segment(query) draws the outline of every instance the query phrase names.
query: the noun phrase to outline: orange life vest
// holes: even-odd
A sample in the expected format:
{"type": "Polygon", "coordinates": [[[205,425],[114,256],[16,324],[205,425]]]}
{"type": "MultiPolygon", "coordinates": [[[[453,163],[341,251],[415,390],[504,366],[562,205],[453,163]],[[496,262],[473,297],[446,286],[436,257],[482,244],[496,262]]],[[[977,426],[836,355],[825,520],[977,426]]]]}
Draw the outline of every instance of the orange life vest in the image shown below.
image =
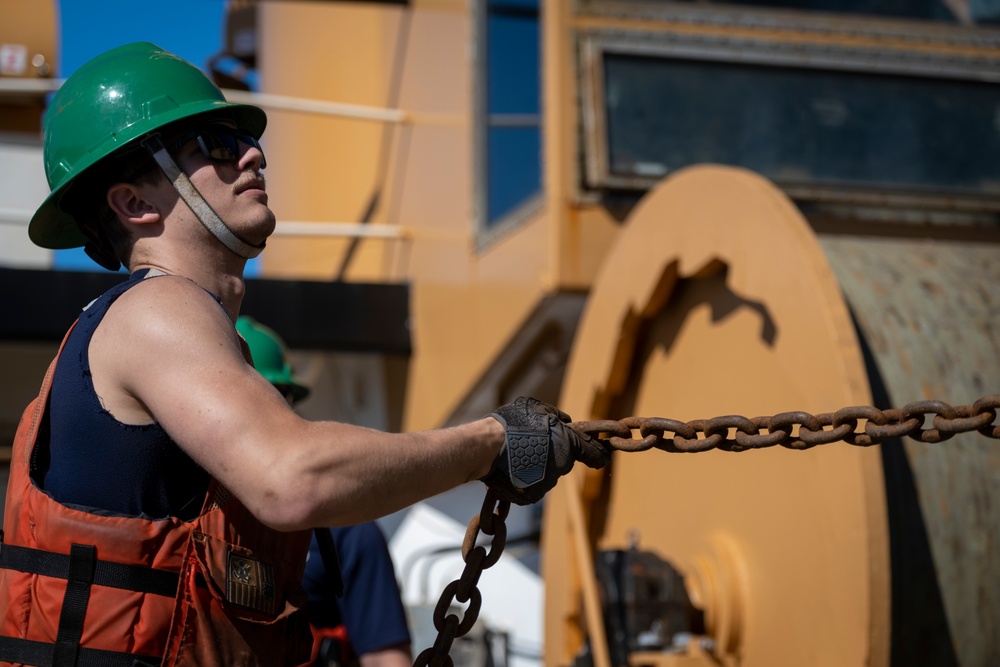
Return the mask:
{"type": "Polygon", "coordinates": [[[57,357],[48,370],[39,395],[25,411],[15,436],[0,549],[0,663],[60,667],[140,667],[146,665],[220,667],[302,665],[310,661],[311,633],[305,614],[305,597],[300,584],[310,540],[310,532],[279,533],[259,523],[233,495],[215,481],[210,484],[200,515],[188,523],[172,517],[158,520],[94,513],[61,505],[37,487],[31,479],[31,457],[47,425],[44,416],[57,357]]]}

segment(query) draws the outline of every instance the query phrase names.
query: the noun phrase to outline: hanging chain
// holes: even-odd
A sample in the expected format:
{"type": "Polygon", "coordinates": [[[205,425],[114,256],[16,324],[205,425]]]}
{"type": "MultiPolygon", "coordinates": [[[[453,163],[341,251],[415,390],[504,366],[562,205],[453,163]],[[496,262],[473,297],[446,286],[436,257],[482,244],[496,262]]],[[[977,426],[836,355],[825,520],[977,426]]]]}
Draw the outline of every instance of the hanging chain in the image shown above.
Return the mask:
{"type": "Polygon", "coordinates": [[[996,421],[1000,395],[986,395],[972,404],[954,407],[943,402],[932,400],[909,403],[902,408],[882,410],[866,406],[845,407],[836,412],[814,415],[804,412],[787,412],[768,417],[723,416],[686,422],[671,419],[629,417],[624,419],[574,422],[569,426],[591,436],[604,438],[612,449],[625,452],[645,451],[654,448],[669,452],[693,453],[716,449],[735,452],[777,446],[800,450],[840,441],[865,447],[906,436],[924,443],[940,443],[960,433],[976,431],[989,438],[1000,439],[1000,425],[996,421]],[[933,428],[924,428],[928,416],[933,428]],[[633,437],[633,430],[638,432],[638,438],[633,437]]]}
{"type": "MultiPolygon", "coordinates": [[[[614,451],[637,452],[655,448],[669,452],[690,453],[716,449],[735,452],[777,446],[800,450],[840,441],[865,448],[895,438],[909,437],[924,443],[940,443],[960,433],[976,431],[989,438],[1000,439],[1000,424],[996,423],[1000,394],[984,396],[971,405],[953,406],[935,400],[912,402],[901,408],[882,410],[867,406],[845,407],[833,413],[786,412],[767,417],[722,416],[685,422],[671,419],[630,417],[623,419],[572,422],[571,427],[590,436],[604,439],[614,451]],[[924,428],[929,417],[933,428],[924,428]]],[[[433,620],[438,634],[433,646],[422,651],[414,662],[414,667],[454,667],[449,653],[454,639],[469,633],[478,618],[483,599],[477,585],[483,570],[497,563],[506,543],[506,519],[511,503],[500,500],[488,489],[480,514],[470,520],[461,552],[466,565],[461,577],[446,586],[434,611],[433,620]],[[493,538],[489,549],[475,545],[480,532],[493,538]],[[453,602],[468,604],[463,617],[450,612],[453,602]]]]}
{"type": "Polygon", "coordinates": [[[477,621],[483,598],[477,586],[482,571],[496,564],[506,544],[506,520],[510,507],[509,501],[499,501],[493,491],[488,489],[480,514],[470,520],[462,548],[462,555],[466,565],[461,577],[446,586],[434,610],[433,621],[438,634],[433,646],[422,651],[414,662],[414,667],[453,667],[453,661],[449,654],[454,639],[466,635],[477,621]],[[493,537],[489,549],[475,545],[480,532],[493,537]],[[455,613],[449,613],[454,602],[468,605],[461,620],[455,613]]]}

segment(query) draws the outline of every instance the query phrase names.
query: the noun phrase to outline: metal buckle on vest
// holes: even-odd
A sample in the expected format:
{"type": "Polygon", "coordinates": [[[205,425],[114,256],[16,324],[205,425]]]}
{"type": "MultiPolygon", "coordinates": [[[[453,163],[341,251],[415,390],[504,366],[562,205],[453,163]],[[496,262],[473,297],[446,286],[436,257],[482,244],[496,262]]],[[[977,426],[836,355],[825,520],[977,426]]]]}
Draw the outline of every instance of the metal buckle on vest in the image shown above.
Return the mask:
{"type": "Polygon", "coordinates": [[[229,603],[266,614],[275,615],[274,567],[270,564],[230,551],[228,555],[227,574],[227,587],[226,598],[229,603]]]}

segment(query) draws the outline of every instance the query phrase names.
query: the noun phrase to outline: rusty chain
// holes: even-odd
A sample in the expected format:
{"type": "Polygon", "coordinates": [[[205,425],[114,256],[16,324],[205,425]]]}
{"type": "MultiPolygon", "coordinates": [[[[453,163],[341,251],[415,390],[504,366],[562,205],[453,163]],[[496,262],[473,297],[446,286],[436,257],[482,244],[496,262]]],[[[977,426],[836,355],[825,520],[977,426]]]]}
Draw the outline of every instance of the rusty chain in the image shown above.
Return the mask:
{"type": "Polygon", "coordinates": [[[506,527],[505,520],[510,510],[510,502],[498,500],[493,491],[488,489],[480,514],[473,517],[468,526],[462,548],[462,555],[466,565],[460,577],[446,586],[434,610],[433,621],[438,634],[433,646],[422,651],[413,663],[415,667],[453,667],[453,662],[449,654],[453,640],[470,632],[478,617],[482,602],[482,597],[477,585],[482,572],[497,563],[506,544],[506,527]],[[455,613],[449,613],[453,602],[469,603],[461,620],[455,613]],[[477,546],[476,542],[480,533],[492,536],[489,551],[483,546],[477,546]]]}
{"type": "Polygon", "coordinates": [[[835,412],[815,415],[804,412],[786,412],[767,417],[722,416],[685,422],[671,419],[630,417],[620,420],[575,421],[570,427],[589,435],[606,439],[612,449],[625,452],[645,451],[654,448],[669,452],[691,453],[716,449],[735,452],[777,446],[798,450],[839,441],[865,447],[879,444],[894,438],[908,437],[924,443],[940,443],[960,433],[976,431],[989,438],[1000,439],[1000,424],[996,424],[997,410],[1000,405],[1000,395],[986,395],[970,405],[954,406],[935,400],[912,402],[901,408],[882,410],[867,406],[845,407],[835,412]],[[933,428],[924,428],[929,416],[933,428]],[[638,431],[639,437],[633,437],[633,431],[638,431]]]}
{"type": "MultiPolygon", "coordinates": [[[[971,405],[954,406],[935,400],[912,402],[901,408],[881,410],[868,406],[845,407],[835,412],[815,415],[804,412],[789,412],[753,418],[731,415],[685,422],[671,419],[630,417],[619,420],[578,421],[569,425],[576,430],[606,440],[612,449],[625,452],[638,452],[656,448],[667,452],[692,453],[716,449],[735,452],[778,446],[798,450],[839,441],[865,447],[880,444],[890,439],[908,437],[924,443],[940,443],[960,433],[976,431],[989,438],[1000,439],[1000,424],[996,423],[1000,394],[984,396],[971,405]],[[929,416],[933,428],[924,428],[929,416]]],[[[446,586],[434,610],[433,621],[438,634],[433,646],[422,651],[414,662],[414,667],[454,667],[449,653],[453,641],[469,632],[478,618],[483,598],[476,585],[483,571],[497,562],[506,544],[506,519],[511,503],[498,500],[492,490],[487,490],[481,512],[470,520],[461,551],[466,565],[461,577],[446,586]],[[489,550],[475,544],[480,532],[493,537],[489,550]],[[468,605],[462,618],[450,612],[453,601],[468,605]]]]}

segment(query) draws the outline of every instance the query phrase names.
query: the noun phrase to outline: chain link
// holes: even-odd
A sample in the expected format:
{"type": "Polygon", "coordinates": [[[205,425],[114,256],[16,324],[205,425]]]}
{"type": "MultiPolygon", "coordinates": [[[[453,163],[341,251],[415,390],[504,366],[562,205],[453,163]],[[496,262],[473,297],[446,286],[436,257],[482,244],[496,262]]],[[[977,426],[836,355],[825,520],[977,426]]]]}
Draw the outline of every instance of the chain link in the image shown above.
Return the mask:
{"type": "MultiPolygon", "coordinates": [[[[911,403],[901,408],[882,410],[867,406],[845,407],[835,412],[815,415],[805,412],[789,412],[752,418],[730,415],[685,422],[671,419],[630,417],[622,419],[572,422],[570,427],[593,437],[605,439],[614,451],[639,452],[655,448],[668,452],[691,453],[717,449],[734,452],[778,446],[799,450],[840,441],[865,447],[906,436],[925,443],[940,443],[960,433],[976,431],[989,438],[1000,439],[1000,424],[996,423],[1000,394],[984,396],[972,404],[954,407],[940,401],[929,400],[911,403]],[[932,428],[924,428],[929,416],[932,428]]],[[[449,652],[454,639],[469,633],[478,618],[483,598],[477,586],[482,571],[497,563],[506,544],[506,519],[511,503],[498,500],[492,491],[488,490],[480,513],[470,521],[461,551],[466,565],[461,577],[446,586],[434,611],[433,620],[438,634],[433,646],[421,652],[414,662],[414,667],[454,667],[449,652]],[[492,536],[489,550],[475,544],[480,533],[492,536]],[[463,617],[450,612],[454,602],[468,604],[463,617]]]]}
{"type": "Polygon", "coordinates": [[[572,422],[571,427],[590,436],[605,439],[613,450],[627,452],[645,451],[654,448],[669,452],[691,453],[716,449],[735,452],[778,446],[798,450],[841,441],[857,446],[867,447],[905,436],[924,443],[940,443],[957,434],[976,431],[989,438],[1000,439],[1000,426],[997,422],[997,410],[1000,406],[1000,394],[984,396],[971,405],[953,406],[934,400],[913,402],[901,408],[882,410],[867,406],[845,407],[835,412],[815,415],[804,412],[787,412],[774,415],[749,418],[737,415],[730,415],[684,422],[670,419],[630,417],[623,419],[572,422]]]}
{"type": "Polygon", "coordinates": [[[414,662],[414,667],[453,667],[453,662],[449,654],[453,641],[469,632],[478,618],[483,599],[477,585],[482,572],[498,562],[505,546],[507,534],[505,520],[510,510],[510,502],[498,500],[492,490],[488,490],[480,513],[470,521],[463,543],[462,555],[466,565],[460,578],[447,584],[434,610],[433,621],[438,634],[433,646],[422,651],[414,662]],[[480,533],[492,536],[489,550],[482,546],[477,546],[476,542],[480,533]],[[455,613],[449,613],[455,602],[468,605],[461,620],[455,613]]]}

